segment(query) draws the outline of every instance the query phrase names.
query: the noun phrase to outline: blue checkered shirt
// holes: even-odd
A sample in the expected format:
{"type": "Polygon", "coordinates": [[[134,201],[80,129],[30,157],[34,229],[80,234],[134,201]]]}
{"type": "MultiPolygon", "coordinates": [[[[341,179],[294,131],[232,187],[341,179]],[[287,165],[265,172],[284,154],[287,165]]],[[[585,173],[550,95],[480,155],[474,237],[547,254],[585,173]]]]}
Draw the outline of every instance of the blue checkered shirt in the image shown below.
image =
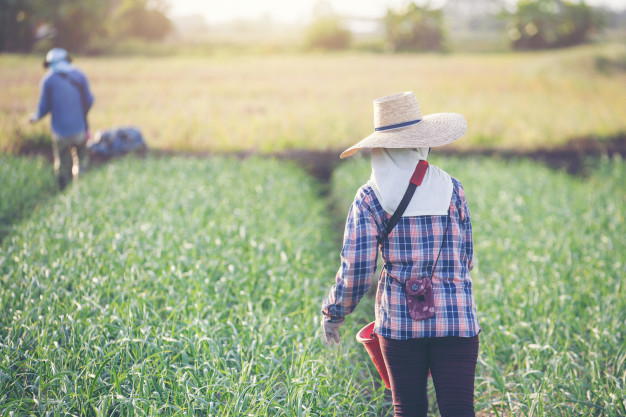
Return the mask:
{"type": "Polygon", "coordinates": [[[473,252],[472,229],[468,207],[463,188],[459,181],[452,177],[453,189],[448,215],[402,217],[387,239],[379,244],[378,239],[382,234],[391,216],[385,212],[370,185],[366,184],[359,189],[347,217],[340,267],[336,276],[336,282],[321,307],[326,320],[341,321],[352,312],[370,287],[376,268],[379,249],[384,263],[377,290],[375,332],[384,337],[401,340],[416,338],[441,337],[449,336],[472,337],[478,334],[480,330],[477,317],[470,274],[473,264],[473,252]],[[403,285],[409,278],[431,276],[437,259],[436,267],[432,279],[435,304],[435,314],[431,319],[416,321],[409,314],[403,285]]]}

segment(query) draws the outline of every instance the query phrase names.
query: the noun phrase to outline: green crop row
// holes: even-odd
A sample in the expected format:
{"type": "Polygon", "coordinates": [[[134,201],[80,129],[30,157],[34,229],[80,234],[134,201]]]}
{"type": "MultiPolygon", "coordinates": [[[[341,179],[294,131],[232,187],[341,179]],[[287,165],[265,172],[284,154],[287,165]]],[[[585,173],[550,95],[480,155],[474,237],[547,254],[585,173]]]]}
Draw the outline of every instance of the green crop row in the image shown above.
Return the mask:
{"type": "MultiPolygon", "coordinates": [[[[364,348],[328,351],[319,337],[320,302],[333,280],[337,259],[326,204],[313,180],[297,167],[264,160],[153,158],[142,160],[127,158],[99,168],[48,202],[14,230],[0,248],[0,415],[193,415],[216,416],[380,415],[385,406],[384,389],[373,375],[364,348]]],[[[345,340],[352,340],[359,322],[348,325],[345,340]]]]}
{"type": "MultiPolygon", "coordinates": [[[[463,183],[467,195],[473,224],[476,266],[472,273],[475,284],[475,294],[482,330],[477,382],[477,407],[490,415],[533,416],[626,416],[626,346],[624,336],[626,317],[626,291],[624,287],[626,241],[624,234],[626,208],[626,167],[621,159],[601,161],[590,178],[584,180],[556,172],[527,161],[501,161],[484,158],[468,159],[438,158],[432,160],[463,183]]],[[[368,179],[370,171],[368,158],[356,158],[335,170],[332,192],[336,209],[346,213],[357,188],[368,179]]],[[[372,310],[371,300],[365,309],[372,310]]]]}
{"type": "MultiPolygon", "coordinates": [[[[0,414],[69,415],[318,415],[390,415],[389,392],[385,391],[364,349],[353,339],[358,329],[374,317],[372,291],[342,328],[342,348],[327,351],[319,337],[319,303],[334,280],[341,230],[333,228],[333,217],[345,215],[357,188],[370,176],[367,158],[355,158],[338,167],[332,181],[333,212],[329,210],[316,184],[297,167],[268,160],[153,158],[142,160],[127,158],[101,167],[64,192],[42,203],[30,218],[13,227],[0,248],[0,414]]],[[[626,190],[622,160],[603,160],[586,181],[554,172],[532,163],[477,159],[432,159],[464,183],[468,197],[475,234],[476,267],[473,273],[482,331],[477,383],[478,415],[624,416],[626,353],[623,336],[626,309],[623,285],[625,242],[623,236],[626,190]]]]}
{"type": "Polygon", "coordinates": [[[9,231],[12,224],[25,217],[43,200],[56,191],[56,186],[50,165],[43,159],[37,159],[17,158],[0,154],[0,242],[9,231]]]}

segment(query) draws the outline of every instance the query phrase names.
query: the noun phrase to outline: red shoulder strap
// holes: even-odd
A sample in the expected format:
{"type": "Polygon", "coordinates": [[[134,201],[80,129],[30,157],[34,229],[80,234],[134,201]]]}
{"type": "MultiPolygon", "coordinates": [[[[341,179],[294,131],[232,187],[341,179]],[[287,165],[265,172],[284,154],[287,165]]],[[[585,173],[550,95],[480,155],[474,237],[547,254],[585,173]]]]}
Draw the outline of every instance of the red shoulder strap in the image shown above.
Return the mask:
{"type": "Polygon", "coordinates": [[[429,163],[425,160],[420,160],[410,180],[410,182],[416,185],[416,186],[420,186],[422,182],[429,165],[429,163]]]}
{"type": "Polygon", "coordinates": [[[390,234],[392,230],[399,221],[414,194],[416,189],[422,182],[429,165],[427,161],[423,160],[420,160],[415,169],[403,198],[394,213],[388,221],[384,234],[379,238],[379,242],[382,242],[390,234]]]}

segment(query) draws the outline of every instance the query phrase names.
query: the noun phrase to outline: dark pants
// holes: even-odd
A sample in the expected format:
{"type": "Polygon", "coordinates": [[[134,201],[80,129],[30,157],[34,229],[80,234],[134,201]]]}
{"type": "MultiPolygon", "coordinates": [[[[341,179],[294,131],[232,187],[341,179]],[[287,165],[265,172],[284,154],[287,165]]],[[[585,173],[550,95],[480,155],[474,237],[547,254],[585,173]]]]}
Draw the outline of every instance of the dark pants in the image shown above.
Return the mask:
{"type": "Polygon", "coordinates": [[[428,409],[427,387],[428,375],[430,370],[435,388],[439,410],[442,417],[454,416],[459,417],[474,416],[474,381],[479,345],[479,335],[470,338],[452,337],[398,340],[379,338],[381,348],[388,370],[393,399],[395,417],[406,416],[426,416],[428,409]]]}
{"type": "Polygon", "coordinates": [[[65,188],[73,178],[74,171],[77,175],[84,174],[87,168],[88,160],[87,150],[86,146],[87,138],[86,132],[82,132],[69,137],[54,137],[53,141],[54,167],[60,189],[65,188]],[[75,164],[75,158],[78,159],[77,164],[75,164]]]}

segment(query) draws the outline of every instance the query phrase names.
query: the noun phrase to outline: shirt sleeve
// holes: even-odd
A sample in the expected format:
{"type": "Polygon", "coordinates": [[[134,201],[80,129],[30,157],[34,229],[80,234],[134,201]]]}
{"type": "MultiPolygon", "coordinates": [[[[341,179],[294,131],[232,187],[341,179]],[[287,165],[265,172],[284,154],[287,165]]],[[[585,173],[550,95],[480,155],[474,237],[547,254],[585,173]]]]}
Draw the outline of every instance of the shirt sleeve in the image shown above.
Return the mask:
{"type": "Polygon", "coordinates": [[[465,252],[465,256],[467,260],[468,265],[468,269],[470,272],[473,268],[474,264],[473,260],[474,256],[473,244],[472,227],[469,210],[469,208],[464,191],[463,187],[459,183],[459,195],[461,202],[462,206],[461,211],[463,219],[462,220],[462,232],[464,244],[465,252]]]}
{"type": "Polygon", "coordinates": [[[361,203],[355,200],[351,207],[347,218],[341,254],[341,265],[336,275],[336,281],[322,305],[322,312],[331,322],[340,322],[355,309],[361,299],[371,286],[372,277],[375,272],[378,255],[378,229],[371,212],[364,208],[361,203]]]}
{"type": "Polygon", "coordinates": [[[51,104],[50,85],[47,81],[50,79],[47,77],[40,83],[40,97],[39,101],[38,108],[36,115],[37,120],[41,119],[49,113],[51,108],[51,104]]]}
{"type": "Polygon", "coordinates": [[[84,87],[87,103],[87,110],[88,112],[91,108],[94,102],[94,97],[90,89],[90,85],[88,80],[86,76],[85,75],[81,73],[82,77],[82,81],[84,85],[84,87]]]}

